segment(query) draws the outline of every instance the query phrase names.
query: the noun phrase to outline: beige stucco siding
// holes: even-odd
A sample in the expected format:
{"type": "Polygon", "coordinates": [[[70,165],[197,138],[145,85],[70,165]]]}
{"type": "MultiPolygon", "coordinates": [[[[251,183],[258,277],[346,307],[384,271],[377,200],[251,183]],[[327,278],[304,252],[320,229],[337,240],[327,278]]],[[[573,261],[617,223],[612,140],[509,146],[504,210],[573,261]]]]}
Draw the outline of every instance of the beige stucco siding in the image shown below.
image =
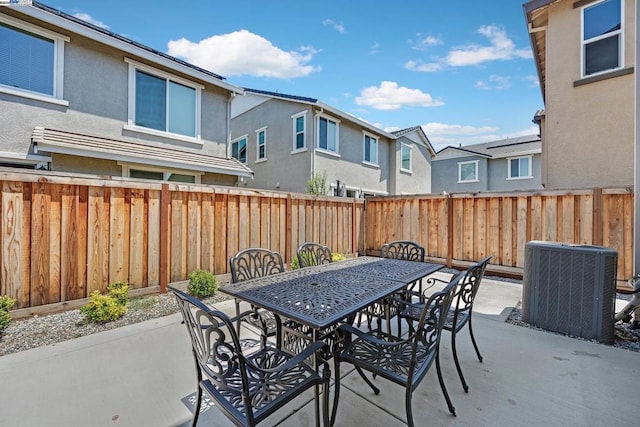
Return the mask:
{"type": "MultiPolygon", "coordinates": [[[[545,184],[549,188],[561,188],[631,186],[633,182],[633,118],[634,107],[633,82],[634,76],[630,74],[574,86],[574,82],[581,81],[581,8],[574,9],[571,0],[550,5],[546,44],[546,117],[543,140],[545,184]]],[[[624,68],[632,67],[634,59],[634,1],[626,0],[625,5],[625,41],[624,68]]]]}

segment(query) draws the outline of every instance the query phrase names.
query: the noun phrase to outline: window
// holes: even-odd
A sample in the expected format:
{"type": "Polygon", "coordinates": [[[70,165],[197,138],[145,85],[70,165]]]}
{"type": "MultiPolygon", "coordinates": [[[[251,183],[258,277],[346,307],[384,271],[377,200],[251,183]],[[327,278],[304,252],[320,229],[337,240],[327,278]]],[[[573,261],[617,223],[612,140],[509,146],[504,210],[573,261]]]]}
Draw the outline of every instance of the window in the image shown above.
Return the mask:
{"type": "Polygon", "coordinates": [[[232,142],[232,157],[235,158],[242,163],[247,164],[247,138],[248,137],[244,136],[232,142]]]}
{"type": "Polygon", "coordinates": [[[378,141],[375,137],[365,134],[364,135],[364,145],[363,149],[364,153],[363,160],[365,162],[377,165],[378,163],[378,141]]]}
{"type": "Polygon", "coordinates": [[[296,115],[292,116],[293,122],[293,152],[302,150],[306,148],[306,141],[305,137],[306,125],[306,112],[303,112],[296,115]]]}
{"type": "Polygon", "coordinates": [[[532,156],[524,156],[526,157],[510,158],[507,159],[508,163],[508,170],[507,179],[513,179],[532,178],[531,168],[532,156]]]}
{"type": "Polygon", "coordinates": [[[130,65],[130,99],[129,124],[136,127],[136,130],[146,129],[152,132],[168,133],[193,139],[199,139],[200,115],[200,94],[203,87],[152,69],[127,58],[126,60],[130,65]]]}
{"type": "Polygon", "coordinates": [[[582,9],[582,22],[583,26],[582,39],[583,71],[581,75],[586,76],[623,67],[622,66],[622,35],[622,0],[603,0],[582,9]]]}
{"type": "Polygon", "coordinates": [[[324,117],[318,116],[318,148],[324,150],[336,153],[338,152],[338,122],[324,117]]]}
{"type": "Polygon", "coordinates": [[[412,151],[410,146],[405,144],[401,144],[401,170],[411,172],[412,161],[411,156],[411,151],[412,151]]]}
{"type": "Polygon", "coordinates": [[[479,182],[478,175],[478,165],[479,161],[475,161],[463,162],[458,163],[458,183],[467,182],[479,182]]]}
{"type": "Polygon", "coordinates": [[[68,105],[62,98],[64,46],[64,42],[69,40],[68,38],[9,17],[0,15],[0,92],[61,104],[68,105]]]}
{"type": "Polygon", "coordinates": [[[264,128],[257,131],[256,130],[257,152],[257,160],[266,160],[266,128],[264,128]]]}
{"type": "Polygon", "coordinates": [[[187,171],[177,171],[165,170],[160,168],[131,166],[127,165],[123,165],[123,176],[127,176],[133,178],[155,180],[186,183],[201,183],[201,173],[191,173],[187,171]]]}

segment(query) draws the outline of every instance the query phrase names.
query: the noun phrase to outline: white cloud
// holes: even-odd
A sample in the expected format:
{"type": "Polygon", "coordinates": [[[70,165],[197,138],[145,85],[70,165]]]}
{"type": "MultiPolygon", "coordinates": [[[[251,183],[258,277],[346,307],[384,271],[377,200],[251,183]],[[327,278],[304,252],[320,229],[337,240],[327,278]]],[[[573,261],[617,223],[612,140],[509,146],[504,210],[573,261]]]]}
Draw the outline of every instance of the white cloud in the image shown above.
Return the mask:
{"type": "Polygon", "coordinates": [[[462,146],[490,142],[515,137],[530,135],[539,133],[539,128],[536,126],[509,133],[500,133],[498,127],[486,126],[479,127],[466,125],[453,125],[441,123],[428,123],[422,126],[422,127],[436,151],[438,151],[448,146],[462,146]]]}
{"type": "Polygon", "coordinates": [[[88,14],[83,12],[77,12],[72,15],[75,17],[82,20],[107,30],[111,28],[110,27],[102,22],[93,18],[88,14]]]}
{"type": "Polygon", "coordinates": [[[501,60],[511,60],[523,58],[525,59],[532,58],[532,53],[530,49],[520,49],[516,47],[514,42],[509,38],[504,30],[497,26],[493,25],[486,25],[479,28],[477,32],[488,39],[489,45],[470,44],[465,46],[451,49],[446,56],[438,59],[430,63],[424,63],[420,61],[410,61],[405,64],[405,68],[415,71],[430,72],[439,71],[447,66],[456,67],[478,65],[487,62],[501,60]]]}
{"type": "Polygon", "coordinates": [[[426,50],[434,46],[441,45],[443,42],[441,38],[433,36],[425,36],[419,33],[416,33],[417,40],[411,40],[410,42],[412,45],[412,49],[422,51],[426,50]]]}
{"type": "Polygon", "coordinates": [[[380,52],[380,44],[377,42],[375,42],[370,48],[369,53],[372,54],[376,54],[380,52]]]}
{"type": "Polygon", "coordinates": [[[296,51],[285,51],[275,46],[265,38],[245,30],[241,30],[226,34],[212,36],[197,42],[192,42],[184,38],[168,41],[168,54],[181,58],[195,65],[226,76],[232,76],[247,75],[259,77],[270,77],[284,79],[306,76],[321,69],[308,64],[318,51],[309,46],[302,46],[296,51]]]}
{"type": "Polygon", "coordinates": [[[445,105],[441,100],[434,100],[432,96],[417,89],[412,89],[398,85],[398,83],[390,81],[382,81],[379,87],[373,86],[362,89],[360,96],[356,97],[355,101],[357,105],[369,106],[378,110],[397,110],[404,106],[431,107],[445,105]]]}
{"type": "Polygon", "coordinates": [[[477,135],[495,132],[500,128],[489,126],[478,127],[466,125],[455,125],[433,122],[422,125],[423,129],[428,136],[435,135],[477,135]]]}
{"type": "Polygon", "coordinates": [[[500,90],[507,89],[511,87],[511,81],[510,77],[494,75],[489,75],[489,82],[482,81],[478,81],[475,83],[475,87],[482,90],[486,90],[495,89],[500,90]]]}
{"type": "Polygon", "coordinates": [[[322,23],[323,25],[331,27],[337,31],[342,34],[346,33],[346,30],[343,24],[335,21],[331,19],[325,19],[322,23]]]}

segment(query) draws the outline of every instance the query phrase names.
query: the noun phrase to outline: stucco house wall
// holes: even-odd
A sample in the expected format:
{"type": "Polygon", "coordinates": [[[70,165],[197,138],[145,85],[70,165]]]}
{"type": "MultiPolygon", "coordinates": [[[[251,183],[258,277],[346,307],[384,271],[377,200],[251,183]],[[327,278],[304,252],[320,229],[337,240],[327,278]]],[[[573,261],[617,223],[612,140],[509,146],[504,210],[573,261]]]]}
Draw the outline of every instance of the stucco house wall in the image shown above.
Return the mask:
{"type": "Polygon", "coordinates": [[[480,156],[469,156],[462,158],[454,158],[439,160],[435,159],[432,163],[432,193],[441,193],[445,191],[449,193],[463,193],[487,191],[489,188],[487,164],[487,158],[480,156]],[[472,161],[478,161],[478,182],[458,182],[458,164],[461,162],[469,162],[472,161]]]}
{"type": "Polygon", "coordinates": [[[508,158],[488,159],[488,187],[490,191],[503,191],[508,192],[513,191],[542,189],[541,178],[541,154],[536,154],[531,157],[532,174],[532,178],[514,178],[508,179],[508,158]]]}

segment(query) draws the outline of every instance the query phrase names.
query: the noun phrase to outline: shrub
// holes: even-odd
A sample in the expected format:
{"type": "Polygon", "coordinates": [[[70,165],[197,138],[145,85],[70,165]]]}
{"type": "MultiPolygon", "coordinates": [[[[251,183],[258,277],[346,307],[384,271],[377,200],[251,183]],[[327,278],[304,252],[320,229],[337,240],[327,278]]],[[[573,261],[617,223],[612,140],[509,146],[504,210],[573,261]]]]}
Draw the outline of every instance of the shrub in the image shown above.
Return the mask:
{"type": "Polygon", "coordinates": [[[205,270],[194,270],[189,275],[189,283],[187,289],[188,293],[197,298],[202,299],[214,295],[218,288],[218,282],[216,277],[211,273],[205,270]]]}
{"type": "Polygon", "coordinates": [[[291,269],[293,270],[298,269],[300,268],[299,263],[298,257],[296,256],[294,256],[291,263],[291,269]]]}
{"type": "Polygon", "coordinates": [[[107,286],[107,294],[103,295],[100,291],[93,291],[90,296],[88,304],[80,308],[81,313],[88,317],[92,321],[98,323],[103,323],[115,320],[123,316],[127,310],[129,286],[123,282],[117,282],[107,286]]]}
{"type": "Polygon", "coordinates": [[[4,331],[12,320],[11,316],[8,312],[11,307],[15,304],[16,300],[7,296],[0,296],[0,335],[4,331]]]}
{"type": "Polygon", "coordinates": [[[343,261],[347,259],[346,255],[342,253],[332,253],[332,261],[335,262],[343,261]]]}

